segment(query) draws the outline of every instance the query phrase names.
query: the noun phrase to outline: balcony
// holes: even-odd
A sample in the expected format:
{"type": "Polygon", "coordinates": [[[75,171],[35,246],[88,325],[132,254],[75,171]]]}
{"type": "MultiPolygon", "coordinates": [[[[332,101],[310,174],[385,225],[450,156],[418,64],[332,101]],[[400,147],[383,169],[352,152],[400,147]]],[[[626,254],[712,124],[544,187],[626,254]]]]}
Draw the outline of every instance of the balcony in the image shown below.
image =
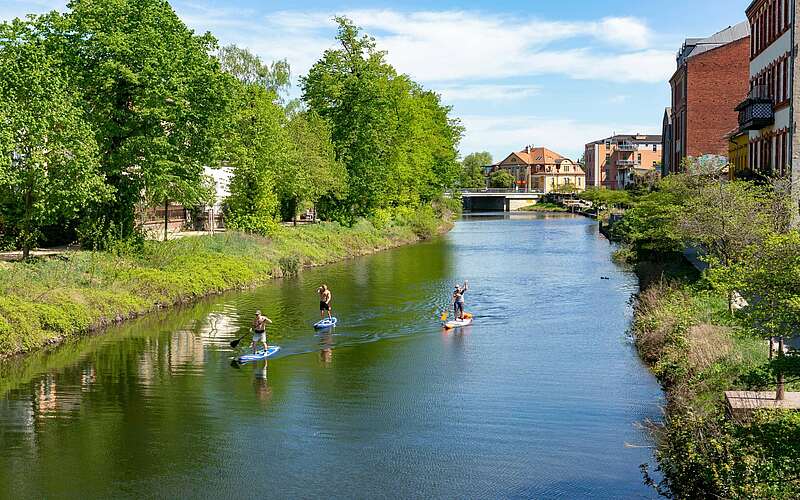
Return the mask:
{"type": "Polygon", "coordinates": [[[754,86],[745,100],[735,108],[739,113],[739,120],[740,130],[759,130],[774,124],[774,113],[773,102],[768,86],[754,86]]]}
{"type": "Polygon", "coordinates": [[[637,146],[636,144],[626,143],[618,143],[617,146],[617,150],[622,151],[632,152],[637,150],[637,146]]]}
{"type": "Polygon", "coordinates": [[[617,160],[616,165],[619,167],[633,167],[638,165],[638,162],[634,160],[617,160]]]}

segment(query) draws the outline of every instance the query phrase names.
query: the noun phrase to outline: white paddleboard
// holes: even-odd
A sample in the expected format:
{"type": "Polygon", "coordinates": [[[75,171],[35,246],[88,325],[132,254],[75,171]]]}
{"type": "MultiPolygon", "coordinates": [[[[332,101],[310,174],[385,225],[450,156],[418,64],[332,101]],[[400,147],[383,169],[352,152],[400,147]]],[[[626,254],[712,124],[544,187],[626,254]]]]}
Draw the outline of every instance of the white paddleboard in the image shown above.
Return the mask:
{"type": "Polygon", "coordinates": [[[473,321],[473,317],[467,317],[459,321],[458,319],[445,322],[443,325],[446,329],[453,329],[466,326],[471,325],[473,321]]]}

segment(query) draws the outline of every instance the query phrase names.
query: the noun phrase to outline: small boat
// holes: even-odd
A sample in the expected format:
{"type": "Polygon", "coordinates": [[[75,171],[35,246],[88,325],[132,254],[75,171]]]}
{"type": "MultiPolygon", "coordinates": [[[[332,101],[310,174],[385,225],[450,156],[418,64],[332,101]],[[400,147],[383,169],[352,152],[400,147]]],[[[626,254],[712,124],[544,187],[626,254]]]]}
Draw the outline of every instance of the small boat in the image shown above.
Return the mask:
{"type": "Polygon", "coordinates": [[[241,364],[256,361],[263,360],[272,356],[276,354],[281,348],[278,346],[270,346],[266,351],[262,350],[257,352],[254,354],[245,354],[231,359],[241,364]]]}
{"type": "Polygon", "coordinates": [[[325,318],[321,320],[313,325],[315,329],[323,329],[335,327],[337,323],[337,317],[333,317],[331,318],[325,318]]]}

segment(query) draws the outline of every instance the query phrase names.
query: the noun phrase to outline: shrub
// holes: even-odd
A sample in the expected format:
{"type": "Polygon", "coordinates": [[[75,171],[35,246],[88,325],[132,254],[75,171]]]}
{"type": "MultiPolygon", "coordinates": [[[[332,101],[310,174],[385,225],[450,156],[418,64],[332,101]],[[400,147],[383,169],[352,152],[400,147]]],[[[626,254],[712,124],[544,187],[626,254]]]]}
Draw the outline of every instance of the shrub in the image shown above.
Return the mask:
{"type": "Polygon", "coordinates": [[[490,184],[492,188],[501,188],[508,189],[513,187],[514,182],[514,178],[511,174],[504,170],[497,170],[490,175],[490,184]]]}

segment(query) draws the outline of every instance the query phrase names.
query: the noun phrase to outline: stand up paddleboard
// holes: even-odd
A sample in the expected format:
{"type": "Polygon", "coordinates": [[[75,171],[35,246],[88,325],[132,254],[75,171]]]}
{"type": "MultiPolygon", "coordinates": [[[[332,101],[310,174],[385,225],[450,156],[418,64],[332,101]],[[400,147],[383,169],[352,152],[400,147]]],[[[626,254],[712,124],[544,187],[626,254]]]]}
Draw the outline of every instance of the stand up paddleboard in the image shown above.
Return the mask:
{"type": "Polygon", "coordinates": [[[472,314],[466,313],[463,319],[460,320],[456,319],[449,321],[443,323],[444,328],[448,330],[468,326],[472,324],[473,318],[472,314]]]}
{"type": "Polygon", "coordinates": [[[313,325],[315,329],[324,329],[328,328],[335,327],[337,323],[337,318],[333,317],[334,318],[326,318],[318,322],[313,325]]]}
{"type": "Polygon", "coordinates": [[[242,355],[233,359],[239,363],[244,363],[256,361],[263,360],[272,356],[278,352],[281,348],[278,346],[271,346],[265,351],[259,351],[254,354],[248,354],[242,355]]]}

